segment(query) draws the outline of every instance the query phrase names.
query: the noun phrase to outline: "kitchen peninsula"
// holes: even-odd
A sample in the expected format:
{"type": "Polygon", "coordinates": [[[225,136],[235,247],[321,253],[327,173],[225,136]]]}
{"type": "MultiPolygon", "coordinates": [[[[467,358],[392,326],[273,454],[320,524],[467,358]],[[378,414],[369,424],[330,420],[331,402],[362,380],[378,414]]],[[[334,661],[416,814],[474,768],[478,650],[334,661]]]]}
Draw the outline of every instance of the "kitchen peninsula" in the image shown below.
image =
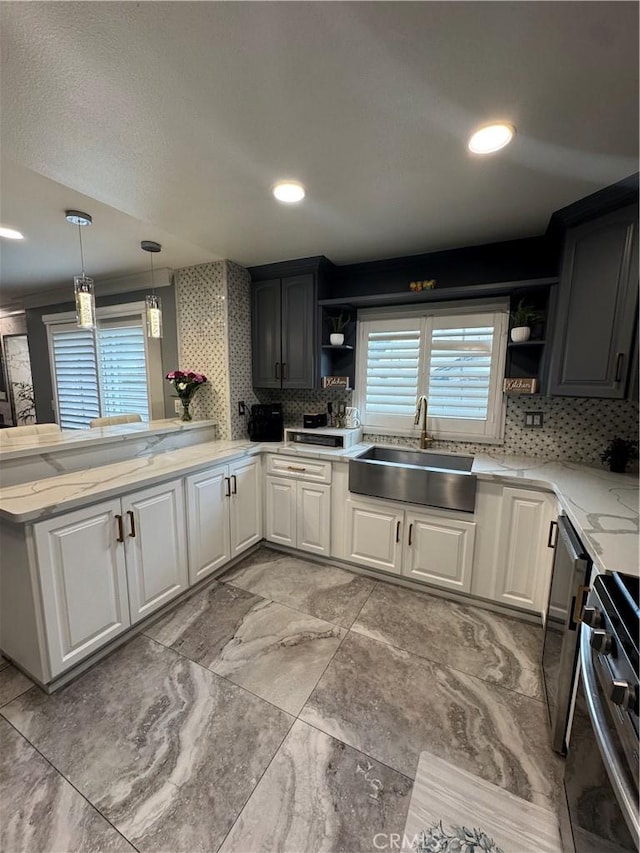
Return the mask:
{"type": "MultiPolygon", "coordinates": [[[[307,540],[288,546],[324,556],[359,571],[376,568],[351,554],[350,503],[366,514],[426,512],[399,502],[364,499],[348,492],[348,460],[368,447],[364,443],[348,450],[326,450],[312,447],[215,440],[157,453],[151,448],[106,464],[5,487],[0,491],[0,535],[2,539],[2,652],[42,684],[54,689],[84,668],[207,578],[214,577],[263,539],[279,544],[273,533],[274,507],[293,515],[293,530],[302,522],[307,540]],[[310,532],[328,544],[323,552],[309,538],[310,532]],[[269,479],[282,487],[278,495],[267,488],[269,479]]],[[[545,609],[552,553],[547,547],[547,523],[561,511],[567,513],[588,547],[597,569],[638,573],[638,478],[579,465],[524,457],[477,454],[471,471],[479,479],[476,513],[451,513],[429,508],[428,517],[446,531],[471,530],[467,587],[458,589],[468,599],[515,607],[532,617],[545,609]],[[515,566],[524,590],[532,572],[536,575],[530,598],[505,596],[501,578],[511,571],[506,547],[496,545],[501,535],[503,542],[519,543],[532,555],[527,564],[515,566]],[[505,508],[525,505],[530,521],[518,521],[505,508]],[[520,541],[534,530],[538,541],[520,541]]],[[[407,585],[417,579],[398,565],[376,576],[407,585]]],[[[194,422],[182,433],[195,437],[215,427],[207,422],[194,422]]],[[[434,579],[433,587],[451,595],[451,586],[434,579]]],[[[144,439],[174,435],[169,426],[144,439]]]]}

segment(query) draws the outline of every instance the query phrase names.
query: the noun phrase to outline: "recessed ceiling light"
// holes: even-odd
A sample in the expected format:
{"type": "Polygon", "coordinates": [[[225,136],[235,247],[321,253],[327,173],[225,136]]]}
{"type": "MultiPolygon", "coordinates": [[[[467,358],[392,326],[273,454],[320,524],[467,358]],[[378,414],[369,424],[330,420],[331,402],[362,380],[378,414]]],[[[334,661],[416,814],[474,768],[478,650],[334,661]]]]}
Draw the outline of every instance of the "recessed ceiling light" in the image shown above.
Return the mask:
{"type": "Polygon", "coordinates": [[[283,181],[277,183],[273,188],[273,193],[276,199],[285,203],[295,203],[301,201],[305,196],[306,192],[304,186],[300,183],[296,181],[283,181]]]}
{"type": "Polygon", "coordinates": [[[8,239],[17,240],[24,239],[24,235],[20,232],[14,229],[9,228],[0,226],[0,236],[8,239]]]}
{"type": "Polygon", "coordinates": [[[496,152],[506,146],[512,139],[515,133],[515,127],[507,123],[495,123],[480,128],[472,135],[468,143],[468,147],[471,152],[478,154],[487,154],[496,152]]]}

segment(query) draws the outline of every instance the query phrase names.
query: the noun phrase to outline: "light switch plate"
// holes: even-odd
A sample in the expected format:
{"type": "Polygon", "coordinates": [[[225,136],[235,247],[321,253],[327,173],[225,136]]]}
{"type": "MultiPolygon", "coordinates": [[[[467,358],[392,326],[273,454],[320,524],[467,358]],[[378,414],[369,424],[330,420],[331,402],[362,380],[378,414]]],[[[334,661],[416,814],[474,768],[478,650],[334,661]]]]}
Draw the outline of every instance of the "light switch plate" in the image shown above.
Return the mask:
{"type": "Polygon", "coordinates": [[[525,412],[524,425],[525,428],[543,428],[543,412],[525,412]]]}

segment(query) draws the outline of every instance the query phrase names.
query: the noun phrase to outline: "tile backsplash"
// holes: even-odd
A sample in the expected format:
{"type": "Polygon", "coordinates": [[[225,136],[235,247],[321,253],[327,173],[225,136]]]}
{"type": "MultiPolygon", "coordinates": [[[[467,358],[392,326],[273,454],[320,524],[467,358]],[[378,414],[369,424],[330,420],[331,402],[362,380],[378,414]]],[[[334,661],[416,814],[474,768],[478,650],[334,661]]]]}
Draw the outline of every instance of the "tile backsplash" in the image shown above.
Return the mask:
{"type": "MultiPolygon", "coordinates": [[[[500,446],[466,442],[436,441],[433,448],[455,452],[479,453],[490,451],[495,453],[527,455],[547,459],[561,459],[598,467],[602,466],[600,454],[613,436],[637,440],[639,427],[638,406],[635,401],[622,401],[561,397],[523,396],[508,397],[504,441],[500,446]],[[525,414],[529,411],[543,412],[543,428],[524,428],[525,414]]],[[[262,402],[283,402],[285,425],[300,425],[304,412],[325,410],[327,402],[342,400],[351,406],[351,392],[329,391],[294,391],[256,390],[257,395],[262,402]]],[[[364,433],[366,441],[416,447],[419,440],[402,436],[379,436],[364,433]]]]}

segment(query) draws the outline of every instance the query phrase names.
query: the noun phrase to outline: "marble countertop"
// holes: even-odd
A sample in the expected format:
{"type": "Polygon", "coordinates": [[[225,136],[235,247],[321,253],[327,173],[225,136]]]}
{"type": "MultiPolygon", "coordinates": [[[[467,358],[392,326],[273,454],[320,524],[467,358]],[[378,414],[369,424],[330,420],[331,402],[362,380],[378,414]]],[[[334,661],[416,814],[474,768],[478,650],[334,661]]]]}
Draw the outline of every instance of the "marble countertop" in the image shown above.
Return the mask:
{"type": "Polygon", "coordinates": [[[50,433],[12,436],[9,430],[0,430],[0,465],[4,460],[20,458],[56,451],[74,450],[80,447],[91,447],[126,440],[132,437],[146,437],[216,426],[218,422],[211,420],[199,420],[184,422],[179,419],[160,419],[148,423],[142,422],[122,424],[83,430],[63,430],[58,433],[50,433]]]}
{"type": "MultiPolygon", "coordinates": [[[[472,472],[481,480],[493,480],[506,484],[545,489],[554,493],[579,534],[599,570],[621,571],[636,575],[640,574],[638,522],[638,476],[614,473],[573,463],[542,460],[536,458],[485,453],[475,455],[472,472]]],[[[126,491],[153,485],[171,478],[190,474],[215,464],[250,455],[265,453],[279,453],[344,462],[372,445],[360,444],[346,450],[286,445],[282,443],[252,443],[246,439],[234,441],[213,441],[142,458],[135,458],[99,467],[0,489],[0,518],[17,523],[32,522],[50,515],[71,510],[93,502],[121,496],[126,491]]],[[[192,424],[210,424],[204,420],[192,424]]]]}

